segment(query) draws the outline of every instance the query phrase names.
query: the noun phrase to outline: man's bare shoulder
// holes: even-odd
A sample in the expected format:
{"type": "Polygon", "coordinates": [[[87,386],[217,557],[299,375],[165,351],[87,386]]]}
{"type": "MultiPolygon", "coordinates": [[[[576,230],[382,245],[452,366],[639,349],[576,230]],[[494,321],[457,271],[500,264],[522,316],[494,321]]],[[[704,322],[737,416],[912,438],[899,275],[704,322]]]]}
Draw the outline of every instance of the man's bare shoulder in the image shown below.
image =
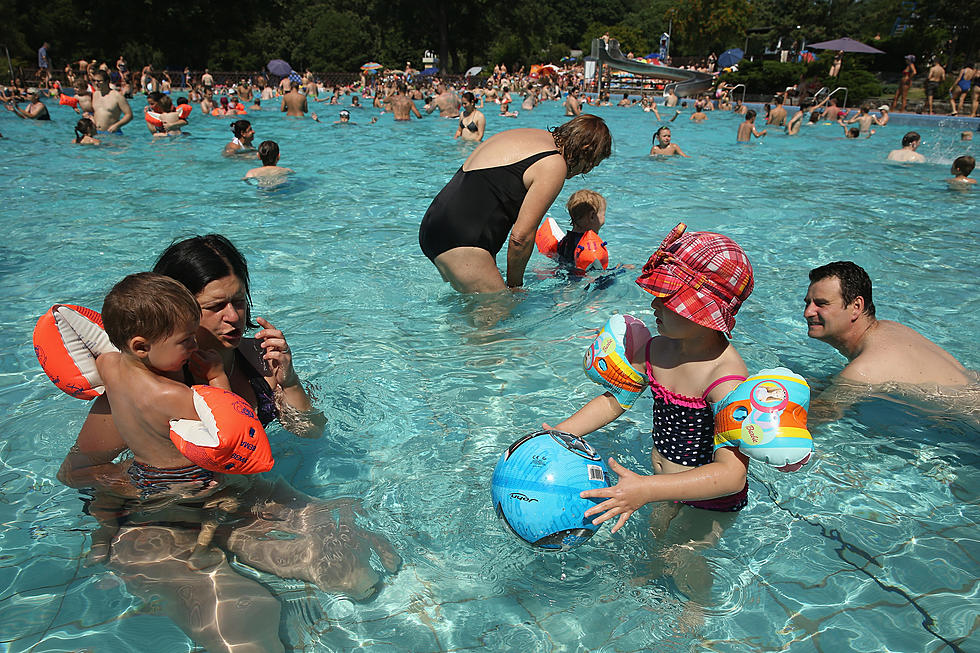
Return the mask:
{"type": "Polygon", "coordinates": [[[965,368],[950,354],[938,345],[910,327],[892,321],[880,320],[865,338],[861,352],[845,367],[840,376],[845,379],[861,383],[879,384],[890,382],[917,384],[961,385],[967,382],[965,368]]]}

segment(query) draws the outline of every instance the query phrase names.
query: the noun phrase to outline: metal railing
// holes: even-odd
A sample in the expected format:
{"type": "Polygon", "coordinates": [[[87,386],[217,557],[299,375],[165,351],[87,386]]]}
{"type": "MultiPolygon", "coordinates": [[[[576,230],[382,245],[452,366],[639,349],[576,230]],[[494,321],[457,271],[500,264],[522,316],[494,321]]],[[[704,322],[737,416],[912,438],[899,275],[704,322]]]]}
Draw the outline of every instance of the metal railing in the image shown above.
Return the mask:
{"type": "Polygon", "coordinates": [[[816,101],[820,99],[822,93],[827,93],[825,100],[828,100],[840,91],[844,92],[843,104],[841,105],[841,109],[847,108],[846,106],[848,91],[847,87],[838,87],[828,93],[828,89],[827,87],[823,87],[814,94],[814,100],[816,101]]]}
{"type": "Polygon", "coordinates": [[[728,89],[727,90],[730,96],[733,96],[735,91],[739,88],[743,90],[739,102],[744,105],[745,96],[747,89],[745,84],[740,83],[728,89]]]}

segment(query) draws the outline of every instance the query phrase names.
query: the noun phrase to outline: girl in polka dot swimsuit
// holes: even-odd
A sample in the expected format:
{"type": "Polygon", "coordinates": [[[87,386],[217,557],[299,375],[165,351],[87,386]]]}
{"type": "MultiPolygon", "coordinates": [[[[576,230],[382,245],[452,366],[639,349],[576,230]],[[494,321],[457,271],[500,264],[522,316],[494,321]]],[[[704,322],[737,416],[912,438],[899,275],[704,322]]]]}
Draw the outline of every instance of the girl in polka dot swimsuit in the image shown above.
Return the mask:
{"type": "MultiPolygon", "coordinates": [[[[727,236],[708,232],[685,233],[686,225],[678,224],[648,261],[636,283],[655,296],[652,303],[658,335],[652,336],[638,320],[633,320],[624,341],[626,356],[634,370],[645,377],[654,396],[652,464],[654,475],[637,474],[610,458],[610,468],[620,477],[616,486],[582,492],[582,496],[606,499],[584,513],[598,524],[618,516],[612,532],[617,532],[637,509],[650,502],[671,502],[669,520],[686,506],[712,511],[735,512],[746,505],[748,460],[736,447],[724,447],[714,451],[714,415],[710,404],[718,402],[748,376],[744,361],[728,339],[735,322],[734,316],[754,287],[752,267],[743,250],[727,236]]],[[[583,436],[616,420],[631,403],[606,391],[554,428],[583,436]]]]}

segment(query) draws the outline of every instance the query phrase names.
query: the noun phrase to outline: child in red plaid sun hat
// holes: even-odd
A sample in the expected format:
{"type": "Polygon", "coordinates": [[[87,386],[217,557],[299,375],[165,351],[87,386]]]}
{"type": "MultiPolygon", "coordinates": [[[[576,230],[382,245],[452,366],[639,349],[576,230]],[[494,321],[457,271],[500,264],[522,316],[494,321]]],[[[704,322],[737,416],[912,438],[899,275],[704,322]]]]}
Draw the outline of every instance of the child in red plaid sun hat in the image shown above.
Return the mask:
{"type": "Polygon", "coordinates": [[[584,514],[597,524],[619,516],[612,532],[616,532],[637,509],[650,502],[663,502],[665,524],[687,506],[711,511],[736,512],[746,505],[748,459],[735,447],[714,448],[714,417],[711,404],[721,400],[748,377],[746,365],[728,338],[735,323],[735,315],[755,285],[751,264],[741,247],[726,236],[709,232],[686,232],[686,225],[678,223],[647,262],[636,284],[654,296],[652,304],[658,335],[653,335],[642,322],[631,316],[614,316],[596,339],[607,338],[603,353],[603,374],[612,384],[606,385],[589,372],[597,349],[586,355],[586,373],[609,390],[554,427],[582,437],[616,420],[640,395],[648,384],[653,394],[652,475],[636,474],[609,458],[610,468],[620,477],[615,487],[583,491],[582,497],[603,500],[584,514]],[[620,369],[609,375],[605,367],[617,363],[616,356],[604,356],[611,348],[610,339],[615,340],[616,352],[622,352],[620,369]]]}

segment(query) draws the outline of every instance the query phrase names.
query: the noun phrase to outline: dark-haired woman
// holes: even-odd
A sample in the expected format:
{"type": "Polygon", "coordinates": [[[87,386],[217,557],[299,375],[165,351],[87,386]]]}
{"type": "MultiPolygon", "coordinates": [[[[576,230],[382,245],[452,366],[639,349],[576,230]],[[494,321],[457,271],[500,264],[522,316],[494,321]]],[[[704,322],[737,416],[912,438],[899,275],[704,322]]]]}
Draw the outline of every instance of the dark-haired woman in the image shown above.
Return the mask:
{"type": "Polygon", "coordinates": [[[223,156],[245,156],[252,158],[257,157],[256,150],[252,144],[255,134],[255,132],[248,120],[241,119],[229,124],[233,135],[232,140],[224,147],[223,156]]]}
{"type": "MultiPolygon", "coordinates": [[[[88,562],[104,562],[125,581],[130,592],[147,600],[158,599],[163,610],[197,643],[210,651],[233,653],[283,651],[278,635],[280,604],[261,584],[236,572],[222,555],[204,570],[191,558],[204,519],[222,521],[213,541],[216,547],[236,555],[241,562],[285,578],[297,578],[314,583],[324,590],[363,600],[376,592],[382,579],[370,562],[375,553],[389,572],[396,570],[401,560],[386,539],[357,527],[349,503],[326,502],[298,491],[279,476],[230,476],[193,469],[154,469],[133,474],[129,459],[113,462],[128,449],[113,422],[109,402],[102,396],[95,401],[57,476],[69,487],[94,488],[89,513],[112,506],[119,527],[106,547],[94,548],[88,562]]],[[[226,238],[213,233],[176,242],[163,253],[153,270],[178,280],[195,296],[203,312],[197,338],[199,348],[218,352],[234,392],[247,401],[264,425],[277,418],[284,427],[302,437],[319,437],[325,419],[312,405],[292,365],[292,352],[282,332],[260,317],[255,319],[262,328],[250,339],[243,334],[252,323],[248,268],[243,256],[226,238]]],[[[186,372],[182,380],[188,384],[202,382],[186,372]]]]}
{"type": "Polygon", "coordinates": [[[77,123],[74,129],[75,133],[75,137],[74,144],[99,145],[101,140],[95,138],[97,131],[95,123],[90,118],[81,118],[77,123]]]}
{"type": "Polygon", "coordinates": [[[444,279],[457,291],[467,293],[494,292],[522,286],[524,272],[534,246],[536,231],[545,214],[561,190],[566,179],[590,171],[611,153],[611,135],[603,120],[595,115],[583,114],[552,130],[524,128],[505,131],[494,135],[476,148],[427,210],[420,227],[419,240],[422,251],[435,265],[444,279]],[[509,236],[505,279],[497,267],[495,256],[509,236]]]}

